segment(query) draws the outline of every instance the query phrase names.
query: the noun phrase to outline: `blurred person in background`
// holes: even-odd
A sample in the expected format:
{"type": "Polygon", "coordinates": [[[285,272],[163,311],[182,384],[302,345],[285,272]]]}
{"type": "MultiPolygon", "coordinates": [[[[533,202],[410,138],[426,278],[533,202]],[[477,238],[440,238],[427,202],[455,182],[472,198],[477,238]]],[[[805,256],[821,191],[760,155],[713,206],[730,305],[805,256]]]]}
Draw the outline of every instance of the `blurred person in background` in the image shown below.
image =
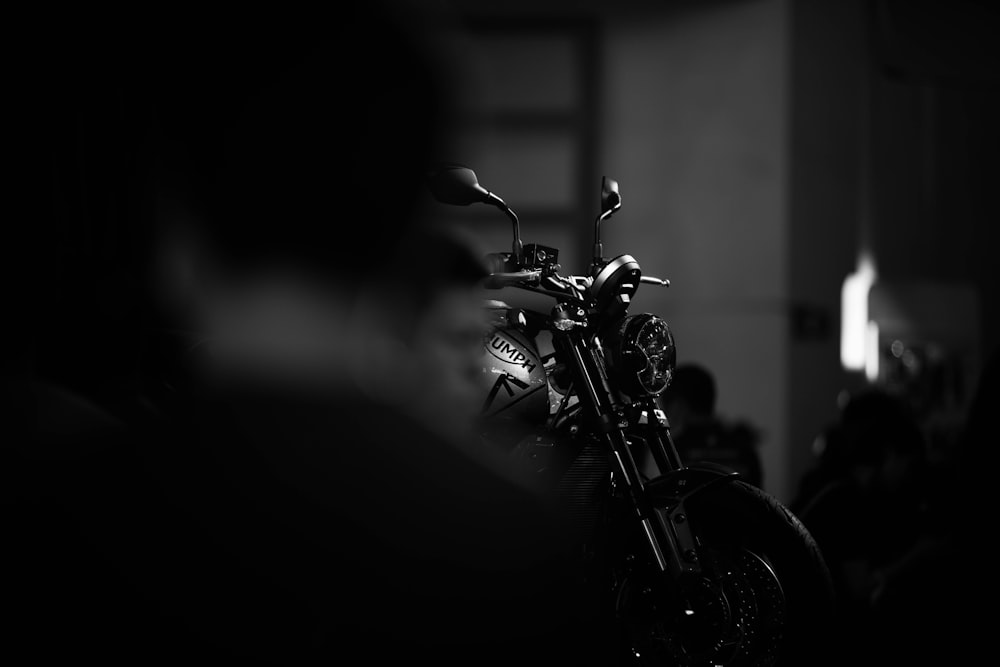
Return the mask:
{"type": "Polygon", "coordinates": [[[710,371],[699,364],[688,363],[677,366],[671,384],[663,395],[664,410],[670,424],[672,437],[682,461],[688,464],[699,462],[709,462],[739,473],[744,481],[760,488],[763,482],[762,467],[757,449],[758,437],[754,429],[744,422],[728,422],[716,413],[716,382],[710,371]]]}
{"type": "Polygon", "coordinates": [[[813,464],[801,477],[794,497],[789,504],[789,509],[797,516],[818,495],[825,491],[828,486],[848,477],[850,472],[851,460],[848,454],[843,426],[837,421],[826,426],[817,436],[812,445],[812,451],[816,458],[813,464]]]}
{"type": "MultiPolygon", "coordinates": [[[[596,655],[575,622],[574,582],[566,579],[557,519],[516,475],[466,441],[474,414],[465,405],[482,346],[476,283],[483,269],[460,243],[424,232],[414,208],[426,166],[447,142],[448,92],[426,34],[413,32],[414,17],[370,5],[339,11],[334,20],[287,23],[271,15],[244,15],[242,28],[206,20],[166,25],[133,41],[122,36],[85,45],[52,37],[53,81],[63,83],[72,104],[48,109],[55,119],[62,113],[95,151],[81,156],[84,180],[99,181],[112,145],[79,119],[104,104],[119,129],[110,135],[137,157],[130,185],[117,195],[145,214],[116,232],[134,244],[104,267],[83,258],[48,284],[54,297],[75,286],[82,300],[69,310],[34,311],[33,327],[61,329],[36,340],[33,371],[22,395],[31,436],[6,452],[15,517],[11,524],[13,633],[40,660],[98,657],[106,664],[173,664],[204,659],[256,664],[299,664],[340,659],[447,664],[584,664],[596,655]]],[[[48,238],[35,238],[29,252],[45,266],[48,238]]]]}
{"type": "Polygon", "coordinates": [[[944,518],[932,495],[933,487],[923,434],[904,401],[874,387],[852,397],[843,409],[839,421],[825,431],[825,446],[819,466],[804,480],[794,510],[817,541],[828,562],[838,591],[843,657],[865,664],[884,664],[885,659],[908,661],[908,651],[927,652],[931,644],[912,641],[918,615],[913,604],[917,598],[933,599],[935,588],[945,583],[936,564],[946,536],[944,518]]]}
{"type": "Polygon", "coordinates": [[[994,654],[990,633],[993,623],[988,604],[997,597],[997,580],[995,573],[994,505],[990,448],[997,442],[995,420],[1000,411],[1000,353],[994,348],[982,369],[966,418],[957,438],[956,460],[938,468],[929,481],[931,500],[925,538],[919,542],[887,573],[884,586],[875,600],[877,618],[886,632],[885,644],[909,646],[909,653],[902,656],[912,662],[969,663],[986,661],[994,654]]]}

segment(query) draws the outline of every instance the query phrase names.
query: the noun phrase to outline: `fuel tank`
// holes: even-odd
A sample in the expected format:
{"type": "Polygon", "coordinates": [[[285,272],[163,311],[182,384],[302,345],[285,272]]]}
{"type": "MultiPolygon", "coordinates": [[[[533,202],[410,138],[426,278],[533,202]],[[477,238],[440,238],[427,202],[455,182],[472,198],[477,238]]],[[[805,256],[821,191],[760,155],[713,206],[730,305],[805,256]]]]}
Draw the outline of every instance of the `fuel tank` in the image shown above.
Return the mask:
{"type": "Polygon", "coordinates": [[[498,444],[511,446],[544,423],[549,413],[549,397],[546,373],[536,343],[522,332],[508,323],[507,316],[510,308],[501,302],[490,302],[487,306],[490,317],[490,329],[485,339],[482,360],[482,390],[484,399],[481,416],[485,435],[498,444]]]}

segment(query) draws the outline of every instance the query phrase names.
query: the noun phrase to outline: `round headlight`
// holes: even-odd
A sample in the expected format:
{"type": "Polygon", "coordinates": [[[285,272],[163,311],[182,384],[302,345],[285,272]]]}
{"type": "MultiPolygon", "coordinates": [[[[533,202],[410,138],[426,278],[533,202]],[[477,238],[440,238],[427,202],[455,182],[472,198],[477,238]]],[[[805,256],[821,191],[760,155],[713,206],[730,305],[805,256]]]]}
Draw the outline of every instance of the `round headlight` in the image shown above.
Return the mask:
{"type": "Polygon", "coordinates": [[[673,336],[665,320],[651,314],[636,314],[623,319],[615,331],[611,341],[612,373],[620,382],[622,391],[634,398],[657,396],[670,385],[676,362],[676,352],[673,336]]]}

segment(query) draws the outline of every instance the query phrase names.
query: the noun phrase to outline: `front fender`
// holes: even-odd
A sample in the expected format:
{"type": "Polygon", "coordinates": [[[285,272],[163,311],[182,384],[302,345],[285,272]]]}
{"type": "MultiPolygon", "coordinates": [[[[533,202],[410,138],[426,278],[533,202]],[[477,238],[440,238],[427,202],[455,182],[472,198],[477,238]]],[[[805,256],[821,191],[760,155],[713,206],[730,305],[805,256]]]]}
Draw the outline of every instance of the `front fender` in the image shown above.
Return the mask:
{"type": "Polygon", "coordinates": [[[725,467],[709,462],[699,462],[687,467],[672,471],[651,480],[646,484],[646,494],[652,505],[665,510],[669,513],[682,506],[687,499],[713,485],[730,482],[739,478],[739,474],[725,467]]]}
{"type": "Polygon", "coordinates": [[[694,495],[718,484],[728,483],[738,477],[737,473],[713,464],[700,463],[675,470],[648,481],[644,489],[644,511],[649,513],[642,520],[648,539],[653,539],[651,520],[658,524],[666,541],[654,546],[654,551],[661,569],[669,570],[675,578],[688,581],[697,580],[701,574],[701,565],[697,550],[698,542],[686,518],[685,502],[694,495]]]}

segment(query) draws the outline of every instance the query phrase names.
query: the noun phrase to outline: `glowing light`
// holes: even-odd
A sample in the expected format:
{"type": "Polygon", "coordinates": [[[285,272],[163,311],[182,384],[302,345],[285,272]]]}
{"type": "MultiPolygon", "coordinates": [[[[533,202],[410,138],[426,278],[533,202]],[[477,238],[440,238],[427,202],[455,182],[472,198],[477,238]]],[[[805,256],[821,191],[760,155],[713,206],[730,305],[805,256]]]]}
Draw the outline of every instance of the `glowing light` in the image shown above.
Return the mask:
{"type": "Polygon", "coordinates": [[[693,615],[695,611],[691,610],[685,610],[685,614],[689,616],[693,615]]]}
{"type": "Polygon", "coordinates": [[[867,331],[866,350],[864,364],[866,379],[870,382],[877,382],[879,375],[880,349],[879,330],[877,323],[870,321],[867,324],[867,331]]]}
{"type": "Polygon", "coordinates": [[[876,279],[876,272],[873,260],[868,253],[864,252],[859,256],[857,270],[845,278],[842,289],[841,312],[841,361],[844,368],[850,370],[863,370],[866,366],[866,341],[868,318],[868,298],[869,292],[876,279]]]}

